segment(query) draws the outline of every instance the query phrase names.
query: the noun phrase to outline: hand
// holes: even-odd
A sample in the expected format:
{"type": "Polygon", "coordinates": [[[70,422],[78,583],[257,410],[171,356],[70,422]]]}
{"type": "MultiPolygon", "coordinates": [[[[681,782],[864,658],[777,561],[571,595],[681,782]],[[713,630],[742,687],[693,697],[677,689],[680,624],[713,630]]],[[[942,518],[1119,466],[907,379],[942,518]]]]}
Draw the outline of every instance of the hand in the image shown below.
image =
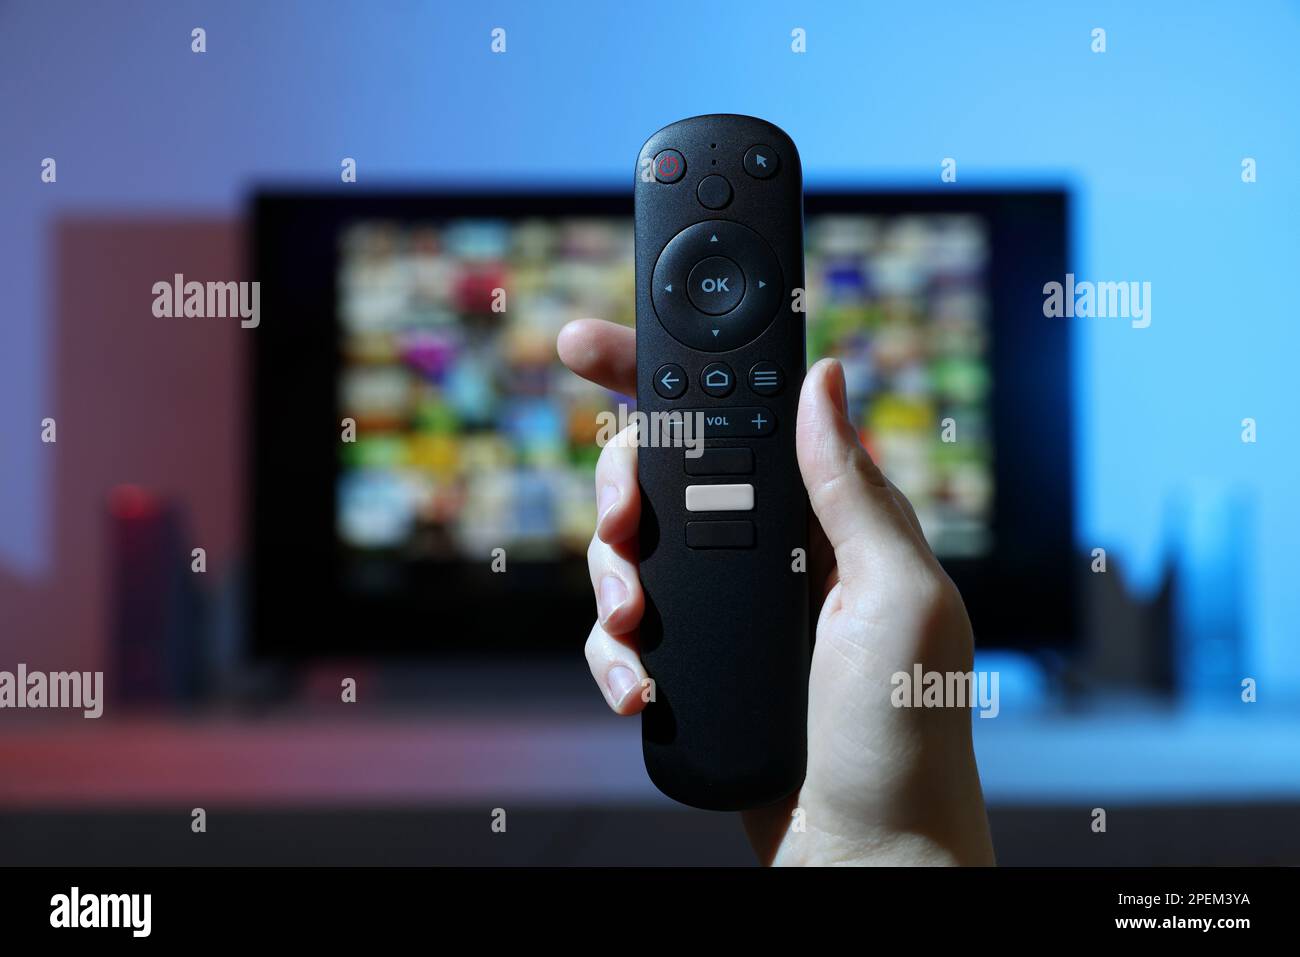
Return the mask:
{"type": "MultiPolygon", "coordinates": [[[[816,520],[810,536],[809,569],[820,610],[810,673],[807,776],[800,791],[783,803],[743,814],[747,832],[763,863],[781,864],[993,864],[994,860],[966,708],[899,708],[891,704],[892,676],[920,664],[923,671],[971,672],[973,657],[972,632],[962,599],[926,543],[912,506],[869,458],[847,416],[844,374],[838,361],[826,359],[809,369],[800,396],[796,437],[798,462],[816,520]],[[792,826],[795,808],[802,809],[803,830],[792,826]]],[[[603,448],[596,469],[598,525],[587,556],[599,615],[585,646],[588,663],[612,710],[623,716],[642,711],[641,683],[648,675],[637,653],[637,631],[645,606],[637,568],[637,535],[640,511],[635,442],[615,442],[603,448]]],[[[597,320],[578,320],[563,328],[556,344],[560,358],[576,374],[623,394],[635,395],[635,335],[632,329],[597,320]]]]}

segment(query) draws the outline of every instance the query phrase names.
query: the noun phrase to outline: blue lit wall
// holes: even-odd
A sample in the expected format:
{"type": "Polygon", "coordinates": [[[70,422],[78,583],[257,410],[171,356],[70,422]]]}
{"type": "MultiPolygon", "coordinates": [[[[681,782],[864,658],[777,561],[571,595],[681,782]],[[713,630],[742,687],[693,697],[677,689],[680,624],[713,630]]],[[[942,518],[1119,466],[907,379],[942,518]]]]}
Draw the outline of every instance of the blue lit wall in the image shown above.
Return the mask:
{"type": "Polygon", "coordinates": [[[1153,584],[1173,544],[1190,539],[1169,526],[1173,501],[1203,503],[1215,528],[1218,501],[1245,499],[1252,528],[1219,539],[1245,543],[1245,665],[1270,688],[1300,690],[1300,594],[1294,569],[1300,532],[1295,365],[1300,329],[1291,295],[1300,257],[1300,135],[1296,107],[1300,14],[1295,4],[1097,3],[902,4],[749,3],[205,3],[65,4],[33,1],[0,5],[0,286],[7,293],[0,325],[0,568],[34,578],[50,574],[48,469],[32,436],[50,395],[50,225],[59,211],[236,212],[253,181],[337,183],[340,157],[355,156],[362,185],[419,179],[625,183],[641,140],[660,125],[690,114],[725,111],[759,114],[786,128],[800,145],[809,183],[936,184],[942,157],[957,158],[960,185],[1063,183],[1076,189],[1075,267],[1081,278],[1150,280],[1154,322],[1143,331],[1116,320],[1076,320],[1081,547],[1106,546],[1144,588],[1153,584]],[[58,159],[58,185],[40,184],[39,163],[47,155],[58,159]],[[193,26],[206,27],[209,53],[192,55],[188,37],[193,26]],[[1242,184],[1239,164],[1246,155],[1258,160],[1258,183],[1242,184]],[[489,53],[489,30],[507,29],[508,53],[489,53]],[[1240,442],[1240,420],[1257,419],[1259,442],[1240,442]],[[793,27],[807,29],[807,54],[789,52],[793,27]],[[1092,28],[1107,29],[1108,52],[1090,52],[1092,28]]]}

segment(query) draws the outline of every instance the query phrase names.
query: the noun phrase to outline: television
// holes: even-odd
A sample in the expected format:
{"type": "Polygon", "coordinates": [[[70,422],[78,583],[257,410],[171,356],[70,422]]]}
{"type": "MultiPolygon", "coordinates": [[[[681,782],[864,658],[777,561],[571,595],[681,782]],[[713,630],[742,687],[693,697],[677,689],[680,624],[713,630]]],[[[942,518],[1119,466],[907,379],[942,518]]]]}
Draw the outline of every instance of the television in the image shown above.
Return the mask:
{"type": "MultiPolygon", "coordinates": [[[[261,285],[262,323],[252,332],[251,648],[270,659],[576,654],[595,617],[584,553],[595,525],[593,471],[602,412],[635,403],[570,375],[555,356],[554,338],[566,321],[585,316],[635,323],[631,192],[565,193],[410,189],[373,193],[262,191],[253,202],[253,271],[261,285]]],[[[913,503],[931,546],[962,591],[981,646],[1060,647],[1075,637],[1069,335],[1065,322],[1043,316],[1043,285],[1066,274],[1067,197],[1063,191],[840,191],[808,192],[805,199],[809,361],[835,354],[844,362],[852,416],[867,447],[913,503]]]]}

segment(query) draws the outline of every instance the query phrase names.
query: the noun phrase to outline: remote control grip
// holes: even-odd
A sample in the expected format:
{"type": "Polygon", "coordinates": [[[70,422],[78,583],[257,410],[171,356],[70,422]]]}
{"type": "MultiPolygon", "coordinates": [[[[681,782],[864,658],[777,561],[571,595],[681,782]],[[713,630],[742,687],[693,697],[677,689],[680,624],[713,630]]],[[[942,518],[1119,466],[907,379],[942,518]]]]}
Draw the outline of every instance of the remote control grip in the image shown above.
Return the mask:
{"type": "MultiPolygon", "coordinates": [[[[660,791],[681,802],[706,809],[735,810],[772,804],[799,789],[805,772],[809,639],[808,503],[795,456],[795,420],[805,361],[804,316],[793,293],[803,288],[802,182],[798,154],[789,136],[771,124],[750,117],[710,116],[681,121],[653,135],[640,153],[636,189],[638,411],[648,414],[679,411],[726,416],[727,428],[706,432],[706,447],[731,449],[721,475],[711,470],[720,458],[689,464],[682,446],[638,448],[642,507],[639,561],[647,608],[637,637],[655,694],[643,713],[643,750],[648,773],[660,791]],[[742,303],[714,320],[700,309],[703,286],[691,264],[717,262],[739,265],[745,288],[742,303]],[[686,391],[655,388],[666,364],[679,369],[686,391]],[[729,374],[729,390],[704,388],[719,366],[729,374]],[[658,176],[655,160],[670,151],[679,158],[658,176]],[[736,503],[720,485],[753,490],[736,503]],[[670,296],[691,295],[689,307],[670,296]]],[[[740,285],[722,267],[713,286],[725,292],[740,285]]]]}

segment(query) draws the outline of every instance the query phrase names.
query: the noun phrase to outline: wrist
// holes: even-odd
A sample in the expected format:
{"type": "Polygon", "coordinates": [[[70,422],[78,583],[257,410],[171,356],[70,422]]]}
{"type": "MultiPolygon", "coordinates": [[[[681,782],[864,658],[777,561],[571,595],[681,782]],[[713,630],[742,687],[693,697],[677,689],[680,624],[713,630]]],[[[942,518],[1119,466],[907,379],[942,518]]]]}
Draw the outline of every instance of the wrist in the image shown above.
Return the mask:
{"type": "Polygon", "coordinates": [[[996,862],[983,805],[964,802],[945,813],[933,814],[892,825],[883,822],[869,823],[860,817],[847,818],[827,808],[807,807],[801,822],[788,828],[767,863],[773,866],[994,866],[996,862]]]}
{"type": "Polygon", "coordinates": [[[873,836],[869,839],[852,839],[823,835],[809,839],[809,835],[791,834],[783,841],[770,866],[814,867],[833,866],[906,866],[929,867],[964,866],[994,866],[996,862],[990,842],[978,838],[960,843],[942,842],[928,835],[916,833],[897,833],[873,836]]]}

